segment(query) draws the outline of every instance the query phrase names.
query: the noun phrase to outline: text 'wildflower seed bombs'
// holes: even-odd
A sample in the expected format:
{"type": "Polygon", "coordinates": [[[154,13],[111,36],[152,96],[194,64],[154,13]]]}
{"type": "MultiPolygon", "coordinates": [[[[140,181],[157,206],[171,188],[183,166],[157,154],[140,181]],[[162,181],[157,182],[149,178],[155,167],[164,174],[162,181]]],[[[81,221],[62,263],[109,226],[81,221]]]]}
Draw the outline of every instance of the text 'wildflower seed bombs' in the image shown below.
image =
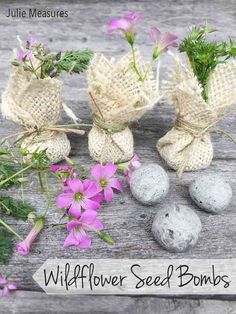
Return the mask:
{"type": "Polygon", "coordinates": [[[183,252],[191,248],[197,243],[198,239],[201,229],[201,222],[197,214],[193,210],[186,206],[177,204],[165,204],[157,213],[153,222],[152,228],[152,232],[155,238],[159,244],[167,250],[173,252],[183,252]]]}
{"type": "Polygon", "coordinates": [[[229,205],[233,195],[232,190],[230,184],[226,182],[222,176],[215,174],[209,174],[207,175],[203,175],[194,180],[190,185],[189,189],[189,193],[194,202],[201,208],[206,211],[217,214],[221,212],[226,209],[229,205]]]}
{"type": "Polygon", "coordinates": [[[156,204],[162,200],[167,194],[169,190],[169,179],[167,174],[163,168],[156,164],[147,164],[142,166],[138,169],[134,171],[131,177],[130,186],[131,191],[136,200],[143,204],[150,205],[156,204]]]}

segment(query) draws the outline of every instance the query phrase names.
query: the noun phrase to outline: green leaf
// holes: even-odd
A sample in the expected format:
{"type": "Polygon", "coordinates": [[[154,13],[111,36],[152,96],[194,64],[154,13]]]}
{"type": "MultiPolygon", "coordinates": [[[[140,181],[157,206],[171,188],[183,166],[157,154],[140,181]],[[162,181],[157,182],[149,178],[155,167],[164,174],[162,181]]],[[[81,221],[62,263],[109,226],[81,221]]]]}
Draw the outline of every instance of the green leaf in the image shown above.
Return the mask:
{"type": "Polygon", "coordinates": [[[4,264],[4,265],[8,263],[10,259],[13,252],[13,247],[12,236],[9,232],[2,228],[0,228],[0,265],[4,264]]]}
{"type": "Polygon", "coordinates": [[[179,47],[179,52],[185,52],[188,57],[194,73],[197,78],[199,83],[202,87],[202,96],[205,101],[208,99],[207,90],[208,79],[218,64],[223,63],[231,57],[236,57],[236,46],[231,38],[228,44],[225,41],[218,43],[214,41],[210,42],[206,39],[207,35],[215,31],[215,29],[210,28],[207,23],[202,27],[193,27],[190,34],[183,40],[179,47]]]}
{"type": "Polygon", "coordinates": [[[110,235],[104,232],[100,232],[99,235],[101,239],[102,239],[106,242],[113,245],[115,244],[115,242],[110,235]]]}
{"type": "Polygon", "coordinates": [[[5,214],[13,217],[19,220],[27,220],[28,216],[33,212],[35,212],[35,208],[33,207],[29,204],[20,200],[17,200],[9,196],[0,196],[0,211],[5,214]]]}
{"type": "MultiPolygon", "coordinates": [[[[10,177],[15,174],[16,170],[14,166],[2,164],[0,164],[0,182],[10,177]]],[[[6,184],[2,185],[1,188],[6,189],[13,185],[18,185],[20,183],[18,179],[16,178],[12,178],[14,179],[9,180],[6,184]]]]}
{"type": "Polygon", "coordinates": [[[88,50],[83,50],[85,51],[68,51],[64,53],[61,57],[58,67],[61,70],[71,73],[76,73],[78,74],[86,70],[90,60],[93,54],[92,51],[88,50]]]}
{"type": "Polygon", "coordinates": [[[0,148],[0,155],[9,155],[10,154],[10,150],[7,148],[2,148],[4,147],[0,148]]]}

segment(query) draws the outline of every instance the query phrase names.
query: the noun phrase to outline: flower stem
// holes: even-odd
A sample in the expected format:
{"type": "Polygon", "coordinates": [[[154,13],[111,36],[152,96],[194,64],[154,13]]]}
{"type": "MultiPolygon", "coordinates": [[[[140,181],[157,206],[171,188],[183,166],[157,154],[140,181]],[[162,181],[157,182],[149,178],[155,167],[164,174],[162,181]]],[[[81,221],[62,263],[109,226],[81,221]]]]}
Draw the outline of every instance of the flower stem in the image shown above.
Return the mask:
{"type": "Polygon", "coordinates": [[[48,178],[48,174],[49,173],[45,172],[45,181],[46,185],[47,199],[47,204],[48,202],[47,206],[48,204],[47,208],[44,213],[44,215],[45,217],[47,213],[49,208],[50,208],[51,204],[51,196],[49,187],[48,178]]]}
{"type": "Polygon", "coordinates": [[[144,75],[141,80],[142,80],[143,83],[146,79],[147,77],[147,76],[153,65],[154,61],[154,59],[152,58],[146,70],[144,75]]]}
{"type": "Polygon", "coordinates": [[[136,60],[135,50],[133,45],[131,45],[132,54],[133,58],[133,68],[137,75],[138,75],[140,81],[141,79],[142,81],[142,77],[137,67],[136,60]]]}
{"type": "Polygon", "coordinates": [[[34,164],[34,162],[30,164],[24,168],[20,170],[11,176],[0,182],[0,188],[6,183],[17,176],[18,176],[28,169],[32,167],[34,164]]]}
{"type": "Polygon", "coordinates": [[[21,240],[23,240],[23,237],[22,236],[18,234],[18,232],[11,227],[1,219],[0,220],[0,224],[5,227],[5,228],[16,236],[21,240]]]}
{"type": "Polygon", "coordinates": [[[38,172],[38,177],[40,186],[40,190],[42,194],[44,192],[44,188],[42,178],[42,176],[40,172],[38,172]]]}
{"type": "Polygon", "coordinates": [[[38,80],[39,78],[35,69],[32,62],[31,58],[29,58],[30,64],[31,64],[31,68],[33,73],[36,77],[38,80]]]}
{"type": "Polygon", "coordinates": [[[83,225],[90,229],[90,230],[95,232],[95,234],[96,232],[98,236],[106,242],[113,245],[115,244],[115,242],[110,236],[110,235],[104,232],[102,232],[98,230],[92,226],[85,223],[82,223],[82,225],[83,225]]]}

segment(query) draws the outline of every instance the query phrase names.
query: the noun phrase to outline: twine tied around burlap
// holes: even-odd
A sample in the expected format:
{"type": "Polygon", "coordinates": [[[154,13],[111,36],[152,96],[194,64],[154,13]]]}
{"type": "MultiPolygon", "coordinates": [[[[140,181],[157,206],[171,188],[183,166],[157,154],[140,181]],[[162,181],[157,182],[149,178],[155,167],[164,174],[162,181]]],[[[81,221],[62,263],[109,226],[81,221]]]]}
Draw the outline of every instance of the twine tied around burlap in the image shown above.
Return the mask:
{"type": "MultiPolygon", "coordinates": [[[[134,145],[133,136],[128,126],[130,122],[135,121],[142,117],[147,110],[150,110],[159,99],[158,79],[154,78],[154,74],[151,70],[143,83],[138,79],[137,75],[131,67],[132,61],[132,54],[128,54],[116,62],[109,61],[103,54],[96,53],[93,58],[88,69],[88,92],[90,97],[93,116],[93,126],[88,136],[88,143],[90,155],[94,160],[101,162],[111,162],[115,163],[124,162],[130,160],[134,153],[133,147],[134,145]]],[[[146,69],[146,64],[141,58],[137,50],[136,55],[137,65],[142,76],[146,69]]]]}
{"type": "Polygon", "coordinates": [[[84,131],[69,127],[56,125],[60,118],[60,111],[62,106],[71,118],[76,118],[68,107],[62,102],[61,91],[62,84],[58,79],[54,78],[37,79],[31,72],[27,72],[20,66],[13,68],[6,88],[2,96],[1,110],[4,117],[22,126],[23,131],[19,133],[19,137],[17,141],[20,142],[22,147],[27,149],[31,153],[37,150],[42,150],[46,149],[46,153],[51,163],[56,163],[64,159],[65,156],[68,156],[71,148],[70,143],[65,133],[72,132],[79,134],[84,134],[84,131]]]}
{"type": "Polygon", "coordinates": [[[178,57],[174,56],[176,63],[176,68],[169,73],[169,79],[163,82],[163,92],[169,102],[176,106],[177,117],[173,128],[157,142],[157,148],[161,156],[167,163],[172,168],[177,171],[177,176],[180,177],[184,171],[192,171],[207,168],[210,164],[213,158],[213,147],[211,141],[209,132],[213,129],[218,121],[224,116],[231,106],[236,100],[236,61],[217,65],[208,82],[208,98],[207,102],[201,97],[202,89],[195,76],[189,63],[185,66],[178,57]]]}

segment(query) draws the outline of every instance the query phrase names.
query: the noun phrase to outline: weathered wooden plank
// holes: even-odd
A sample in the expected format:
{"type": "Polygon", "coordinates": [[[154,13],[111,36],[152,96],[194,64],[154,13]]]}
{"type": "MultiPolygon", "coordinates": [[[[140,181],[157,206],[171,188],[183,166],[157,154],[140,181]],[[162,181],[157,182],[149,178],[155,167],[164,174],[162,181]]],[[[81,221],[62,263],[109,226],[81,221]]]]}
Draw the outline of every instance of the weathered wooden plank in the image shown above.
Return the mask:
{"type": "Polygon", "coordinates": [[[130,313],[143,314],[158,313],[165,314],[169,313],[184,314],[213,314],[217,313],[224,314],[236,314],[236,303],[228,301],[204,300],[194,300],[176,299],[152,297],[153,296],[148,297],[110,296],[55,296],[48,296],[39,292],[34,292],[20,291],[22,292],[17,292],[9,299],[2,299],[1,302],[0,313],[3,314],[7,313],[10,314],[44,314],[46,310],[48,314],[58,313],[56,314],[66,313],[75,314],[79,313],[88,314],[92,313],[95,314],[132,314],[130,313]]]}
{"type": "MultiPolygon", "coordinates": [[[[0,93],[4,90],[10,69],[11,48],[17,44],[16,39],[17,34],[24,38],[32,34],[49,44],[52,50],[89,48],[103,52],[110,56],[120,56],[129,49],[120,36],[109,36],[106,32],[106,21],[113,16],[120,16],[124,13],[133,10],[143,12],[146,19],[140,23],[138,41],[142,45],[142,52],[146,58],[151,54],[151,44],[147,38],[147,26],[158,25],[161,29],[175,31],[181,39],[186,32],[186,27],[206,20],[221,31],[215,36],[219,40],[224,34],[236,36],[236,6],[234,0],[224,1],[219,0],[207,1],[174,1],[117,1],[113,0],[93,1],[52,1],[46,0],[34,2],[34,7],[51,9],[63,8],[69,11],[69,18],[60,20],[52,19],[8,19],[3,15],[8,7],[19,7],[26,8],[32,6],[32,2],[11,0],[0,2],[0,25],[3,30],[0,34],[0,47],[1,55],[0,70],[1,74],[0,93]]],[[[173,254],[163,250],[153,239],[150,230],[151,222],[158,207],[145,207],[135,202],[128,191],[120,196],[116,196],[111,206],[103,208],[101,215],[107,230],[117,242],[113,248],[98,239],[94,239],[93,247],[88,251],[64,250],[62,245],[66,233],[61,230],[54,230],[51,225],[59,220],[60,214],[55,209],[51,210],[47,222],[47,227],[39,238],[31,255],[25,258],[14,255],[8,267],[1,267],[0,271],[10,273],[20,284],[20,289],[31,290],[40,290],[32,278],[32,274],[48,257],[81,258],[178,258],[182,257],[195,258],[219,258],[236,256],[235,210],[236,198],[236,163],[236,150],[234,145],[217,134],[213,134],[215,154],[212,166],[203,173],[220,172],[231,182],[235,195],[229,210],[217,217],[198,211],[203,224],[203,230],[197,246],[185,254],[173,254]]],[[[70,313],[112,313],[116,307],[118,313],[165,313],[169,312],[184,313],[226,313],[236,313],[235,305],[227,302],[167,300],[150,297],[77,297],[48,297],[41,293],[19,291],[14,299],[14,303],[7,299],[1,300],[0,313],[44,313],[46,308],[51,313],[62,313],[69,309],[70,313]]],[[[143,162],[156,162],[166,167],[158,155],[155,147],[156,141],[170,129],[174,119],[174,108],[162,101],[141,119],[139,127],[134,130],[135,138],[135,150],[140,156],[143,162]]],[[[84,122],[92,122],[89,108],[85,75],[68,77],[64,76],[63,94],[66,102],[84,122]]],[[[173,171],[167,170],[171,180],[171,188],[166,201],[171,200],[193,206],[188,197],[187,188],[190,181],[195,177],[196,173],[186,173],[181,181],[177,181],[173,171]]],[[[70,135],[72,146],[72,156],[78,163],[90,167],[93,162],[88,158],[87,139],[70,135]]],[[[38,193],[38,188],[35,184],[25,191],[25,197],[41,211],[45,205],[45,200],[38,193]]],[[[235,114],[231,114],[219,125],[236,136],[235,114]]],[[[0,118],[0,137],[15,130],[15,125],[0,118]]],[[[162,63],[161,79],[166,77],[166,70],[173,62],[169,56],[164,56],[162,63]]],[[[29,226],[18,225],[20,232],[27,233],[29,226]]],[[[18,191],[13,189],[10,195],[18,195],[18,191]]],[[[62,122],[69,121],[62,113],[62,122]]]]}

